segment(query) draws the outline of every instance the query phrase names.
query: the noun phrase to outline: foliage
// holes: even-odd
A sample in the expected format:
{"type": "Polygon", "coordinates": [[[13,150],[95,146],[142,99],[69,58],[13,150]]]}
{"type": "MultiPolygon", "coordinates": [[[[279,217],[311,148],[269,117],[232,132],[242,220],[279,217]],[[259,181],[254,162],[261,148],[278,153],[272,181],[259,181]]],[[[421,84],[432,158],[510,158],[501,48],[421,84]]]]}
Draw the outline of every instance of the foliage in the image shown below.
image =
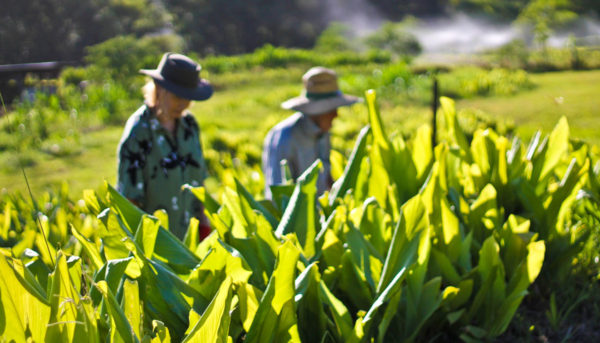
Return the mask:
{"type": "Polygon", "coordinates": [[[457,98],[467,98],[477,96],[510,95],[533,87],[527,73],[521,70],[512,71],[504,69],[493,69],[488,71],[477,68],[462,68],[450,73],[440,75],[441,93],[447,96],[457,98]]]}
{"type": "Polygon", "coordinates": [[[355,51],[358,47],[350,41],[353,36],[348,25],[346,25],[340,22],[332,22],[318,37],[315,44],[315,50],[327,52],[330,51],[355,51]]]}
{"type": "Polygon", "coordinates": [[[141,36],[159,29],[167,24],[169,16],[156,2],[147,0],[118,0],[108,1],[86,0],[34,0],[25,2],[16,0],[3,1],[3,10],[0,14],[0,34],[3,38],[0,47],[0,64],[34,62],[40,62],[49,60],[80,61],[85,53],[85,48],[122,34],[141,36]]]}
{"type": "MultiPolygon", "coordinates": [[[[131,204],[109,185],[100,193],[87,190],[76,204],[65,198],[66,190],[32,204],[15,195],[0,202],[0,239],[4,247],[0,259],[3,278],[0,284],[1,311],[8,324],[0,327],[0,334],[9,339],[113,341],[296,341],[363,342],[449,340],[477,341],[495,339],[505,331],[523,300],[538,295],[536,290],[553,282],[567,286],[562,279],[587,244],[592,227],[600,215],[590,198],[598,195],[599,169],[593,168],[588,145],[570,143],[566,119],[562,119],[548,137],[535,136],[526,148],[517,138],[512,142],[490,129],[478,130],[469,141],[460,127],[452,101],[443,97],[437,146],[431,146],[431,128],[423,126],[412,140],[388,136],[372,91],[366,94],[370,125],[363,129],[347,162],[336,159],[344,171],[330,192],[316,198],[316,179],[322,164],[317,160],[292,187],[273,189],[274,203],[257,200],[236,178],[214,197],[203,188],[186,187],[203,201],[215,232],[201,243],[193,233],[198,222],[193,222],[183,243],[163,228],[164,214],[147,215],[131,204]],[[32,218],[40,218],[41,231],[32,218]],[[589,197],[577,196],[586,191],[589,197]]],[[[572,311],[555,308],[549,312],[558,323],[572,311]]]]}
{"type": "Polygon", "coordinates": [[[405,29],[407,23],[399,23],[385,22],[380,29],[366,37],[365,41],[368,46],[373,49],[389,51],[393,55],[397,57],[402,56],[414,56],[418,55],[422,52],[422,48],[416,37],[405,29]]]}
{"type": "Polygon", "coordinates": [[[534,38],[537,44],[544,49],[546,48],[546,43],[554,28],[569,22],[577,18],[577,14],[570,9],[571,5],[571,1],[567,0],[533,0],[528,3],[517,19],[518,22],[529,24],[533,26],[534,38]]]}

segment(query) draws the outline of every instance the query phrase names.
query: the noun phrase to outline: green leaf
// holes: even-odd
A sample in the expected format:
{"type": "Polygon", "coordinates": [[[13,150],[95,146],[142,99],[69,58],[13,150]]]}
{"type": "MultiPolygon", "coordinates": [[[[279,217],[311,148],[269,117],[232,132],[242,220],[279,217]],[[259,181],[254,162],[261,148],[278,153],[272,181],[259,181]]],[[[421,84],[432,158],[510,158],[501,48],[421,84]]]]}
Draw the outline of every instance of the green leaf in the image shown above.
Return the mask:
{"type": "MultiPolygon", "coordinates": [[[[60,250],[56,259],[56,266],[51,278],[51,289],[49,297],[51,308],[50,318],[46,335],[45,340],[55,342],[73,342],[76,325],[81,324],[77,321],[78,315],[77,303],[79,302],[79,295],[74,286],[74,282],[71,277],[65,256],[60,250]]],[[[80,283],[80,279],[74,281],[80,283]]]]}
{"type": "Polygon", "coordinates": [[[445,122],[447,134],[449,138],[451,146],[455,146],[459,147],[460,153],[466,160],[470,162],[470,157],[468,153],[470,149],[466,138],[464,133],[460,127],[456,113],[454,101],[447,97],[440,97],[441,110],[444,115],[445,122]]]}
{"type": "Polygon", "coordinates": [[[288,205],[276,230],[276,235],[279,237],[289,233],[294,232],[303,248],[303,252],[306,257],[312,257],[316,253],[315,244],[315,239],[317,232],[318,220],[316,206],[317,179],[322,165],[321,161],[317,159],[298,179],[296,187],[288,205]]]}
{"type": "Polygon", "coordinates": [[[345,304],[337,298],[335,296],[326,285],[324,281],[320,280],[319,286],[322,302],[327,305],[327,307],[333,318],[338,336],[344,341],[349,342],[354,336],[352,319],[345,304]]]}
{"type": "Polygon", "coordinates": [[[153,332],[155,336],[152,340],[151,343],[171,343],[171,339],[168,327],[165,326],[164,323],[158,320],[153,320],[152,322],[153,332]]]}
{"type": "Polygon", "coordinates": [[[148,258],[152,258],[154,252],[157,239],[157,235],[160,227],[160,222],[155,218],[151,217],[147,215],[144,215],[140,224],[135,233],[134,240],[138,246],[142,249],[142,253],[148,258]]]}
{"type": "Polygon", "coordinates": [[[122,306],[124,314],[129,320],[135,335],[142,338],[141,333],[143,333],[143,308],[140,299],[140,295],[138,282],[135,280],[125,279],[123,285],[123,293],[122,306]]]}
{"type": "Polygon", "coordinates": [[[217,293],[207,308],[202,315],[200,319],[194,326],[190,334],[186,336],[183,342],[209,342],[224,343],[228,342],[228,336],[230,321],[229,311],[231,306],[232,296],[232,279],[227,277],[221,285],[217,293]]]}
{"type": "MultiPolygon", "coordinates": [[[[23,342],[27,341],[27,332],[35,342],[43,342],[46,334],[47,327],[50,317],[51,309],[47,301],[41,292],[41,287],[29,283],[20,273],[16,272],[14,268],[11,264],[21,264],[21,261],[11,259],[0,252],[0,297],[0,336],[9,341],[23,342]],[[39,287],[39,291],[31,291],[39,287]]],[[[24,266],[22,271],[25,272],[24,266]]]]}
{"type": "Polygon", "coordinates": [[[89,241],[81,234],[77,231],[75,227],[71,225],[71,231],[74,237],[79,241],[83,248],[87,256],[89,257],[93,267],[96,270],[100,269],[104,263],[102,257],[98,248],[95,243],[89,241]]]}
{"type": "MultiPolygon", "coordinates": [[[[188,274],[199,263],[199,258],[191,251],[175,236],[170,232],[160,227],[156,235],[156,240],[162,243],[154,246],[154,257],[167,263],[172,269],[181,274],[188,274]]],[[[145,213],[135,206],[114,189],[113,187],[107,184],[109,197],[111,205],[115,210],[123,224],[123,230],[129,230],[130,234],[134,234],[139,226],[145,213]]],[[[126,257],[121,255],[119,258],[126,257]]]]}
{"type": "Polygon", "coordinates": [[[247,203],[250,208],[259,211],[264,217],[268,222],[272,228],[276,228],[278,224],[278,219],[273,216],[269,210],[260,203],[254,199],[248,190],[247,190],[236,177],[235,181],[236,185],[236,190],[241,199],[247,203]]]}
{"type": "Polygon", "coordinates": [[[247,283],[242,283],[238,285],[237,291],[237,295],[239,300],[240,316],[244,330],[249,331],[258,309],[260,303],[260,299],[263,294],[260,290],[253,286],[247,283]]]}
{"type": "Polygon", "coordinates": [[[246,336],[246,342],[251,343],[257,342],[300,341],[297,329],[297,320],[295,320],[295,311],[289,312],[283,308],[294,306],[295,289],[294,284],[296,266],[300,253],[291,241],[286,241],[278,250],[277,262],[276,266],[261,300],[253,322],[246,336]],[[282,320],[280,317],[284,318],[283,313],[286,320],[282,320]]]}
{"type": "Polygon", "coordinates": [[[228,276],[235,284],[245,284],[252,274],[252,270],[246,261],[237,250],[219,243],[213,247],[206,257],[202,261],[192,272],[187,280],[188,284],[202,294],[206,298],[211,300],[218,290],[220,285],[228,276]]]}
{"type": "Polygon", "coordinates": [[[548,148],[545,153],[542,163],[542,167],[539,176],[536,180],[542,180],[553,170],[560,161],[564,154],[568,151],[569,145],[569,128],[566,117],[562,116],[549,137],[548,144],[548,148]]]}
{"type": "Polygon", "coordinates": [[[123,342],[128,343],[139,342],[125,314],[122,309],[118,304],[112,292],[105,281],[99,281],[95,286],[103,296],[106,303],[108,311],[110,315],[111,326],[110,327],[110,337],[112,342],[123,342]]]}
{"type": "Polygon", "coordinates": [[[298,331],[303,342],[319,342],[321,338],[327,334],[327,325],[328,319],[325,313],[320,296],[320,277],[316,263],[311,263],[295,280],[296,295],[295,300],[297,309],[298,321],[298,331]]]}
{"type": "Polygon", "coordinates": [[[411,151],[412,155],[412,160],[415,166],[417,179],[421,181],[420,184],[422,184],[433,162],[433,152],[431,136],[433,131],[429,125],[423,125],[418,128],[415,137],[412,142],[412,147],[411,151]]]}
{"type": "Polygon", "coordinates": [[[329,204],[333,206],[335,200],[343,196],[350,189],[355,188],[359,173],[362,171],[361,164],[364,157],[366,155],[367,137],[370,130],[370,126],[365,126],[360,132],[349,159],[342,176],[335,182],[329,194],[329,204]]]}
{"type": "Polygon", "coordinates": [[[365,92],[365,96],[367,104],[369,116],[369,122],[373,136],[374,140],[374,144],[379,145],[384,150],[390,150],[390,144],[386,135],[381,117],[378,106],[376,102],[376,93],[374,89],[370,89],[365,92]]]}
{"type": "Polygon", "coordinates": [[[402,212],[400,218],[394,230],[393,238],[388,251],[379,284],[377,287],[377,294],[381,294],[391,281],[401,270],[408,269],[417,259],[417,253],[420,243],[421,237],[421,233],[428,227],[429,223],[425,208],[419,194],[406,202],[402,207],[402,212]]]}
{"type": "Polygon", "coordinates": [[[340,274],[340,280],[338,287],[343,291],[345,296],[352,305],[359,309],[367,309],[373,301],[374,292],[365,275],[360,268],[355,262],[352,256],[352,253],[348,248],[342,256],[342,262],[340,274]]]}
{"type": "Polygon", "coordinates": [[[205,187],[201,186],[202,187],[194,187],[187,184],[181,187],[190,191],[191,191],[193,195],[197,197],[202,203],[206,211],[210,213],[215,213],[219,210],[220,205],[207,191],[205,187]]]}

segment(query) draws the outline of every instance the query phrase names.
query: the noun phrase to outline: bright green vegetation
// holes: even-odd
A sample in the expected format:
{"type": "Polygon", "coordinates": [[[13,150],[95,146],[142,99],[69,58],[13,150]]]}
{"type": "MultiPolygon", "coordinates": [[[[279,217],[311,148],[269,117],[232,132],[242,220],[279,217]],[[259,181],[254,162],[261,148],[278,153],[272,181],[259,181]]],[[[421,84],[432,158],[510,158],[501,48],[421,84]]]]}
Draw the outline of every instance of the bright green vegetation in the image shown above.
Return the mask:
{"type": "MultiPolygon", "coordinates": [[[[17,162],[17,155],[21,159],[35,195],[66,180],[73,195],[80,196],[83,189],[100,187],[104,179],[114,184],[116,172],[116,148],[125,119],[141,102],[141,95],[136,94],[124,99],[127,93],[118,93],[118,99],[101,99],[119,105],[108,121],[119,125],[102,125],[94,108],[100,105],[86,104],[88,110],[80,110],[74,123],[68,109],[49,110],[41,104],[0,120],[0,185],[8,191],[26,193],[25,183],[17,162]],[[35,130],[35,120],[41,112],[52,118],[44,120],[50,126],[45,131],[48,138],[42,141],[35,139],[43,134],[35,130]],[[33,128],[22,135],[16,123],[19,118],[28,118],[33,128]],[[13,130],[7,129],[9,120],[12,124],[13,130]]],[[[301,88],[299,80],[306,68],[302,66],[291,66],[284,69],[254,69],[223,73],[208,72],[203,74],[215,84],[216,94],[208,101],[194,104],[192,109],[202,128],[203,142],[213,175],[218,175],[221,166],[220,159],[229,160],[233,154],[242,165],[258,171],[262,140],[269,128],[291,113],[279,108],[281,101],[300,94],[301,88]]],[[[596,114],[599,71],[578,71],[527,75],[528,86],[511,95],[488,95],[484,97],[470,97],[457,101],[461,123],[470,132],[479,123],[515,125],[517,133],[527,139],[538,129],[548,132],[561,115],[565,115],[569,120],[572,136],[596,144],[600,144],[600,122],[596,114]],[[562,95],[562,105],[558,102],[562,95]]],[[[342,89],[348,93],[359,94],[369,87],[375,87],[383,95],[382,116],[390,131],[409,137],[415,134],[416,128],[432,119],[428,103],[430,95],[430,79],[424,76],[413,75],[404,64],[386,65],[371,65],[338,67],[342,89]],[[403,81],[396,81],[400,75],[403,81]]],[[[342,108],[333,130],[333,146],[347,157],[359,130],[367,121],[366,108],[363,103],[350,108],[342,108]]],[[[483,71],[471,68],[440,75],[441,89],[460,88],[460,80],[476,80],[483,71]]],[[[262,185],[260,180],[250,189],[255,196],[261,192],[262,185]]]]}
{"type": "MultiPolygon", "coordinates": [[[[140,211],[109,186],[99,193],[87,190],[82,201],[72,202],[65,191],[40,197],[34,210],[31,203],[18,196],[6,197],[0,213],[0,238],[5,248],[0,249],[1,337],[18,341],[110,341],[323,342],[359,342],[486,341],[507,334],[526,340],[531,320],[510,325],[524,299],[537,303],[552,299],[547,317],[559,330],[567,315],[562,297],[570,290],[580,291],[574,281],[596,276],[597,242],[600,208],[595,200],[600,194],[600,171],[586,144],[571,144],[567,119],[560,119],[550,134],[527,141],[512,140],[487,127],[468,134],[461,129],[452,99],[442,98],[440,116],[440,145],[431,146],[431,128],[422,125],[410,140],[388,134],[375,100],[374,91],[367,93],[368,125],[360,131],[348,160],[335,158],[334,169],[343,170],[331,192],[315,199],[316,180],[321,164],[318,160],[294,183],[274,188],[274,203],[253,198],[242,180],[231,179],[214,200],[203,187],[189,189],[203,201],[215,231],[201,244],[197,238],[197,222],[192,223],[183,243],[167,231],[165,213],[149,215],[140,211]],[[49,245],[32,219],[36,211],[49,245]]],[[[597,287],[581,291],[580,300],[597,294],[597,287]]]]}
{"type": "Polygon", "coordinates": [[[598,107],[598,94],[600,94],[600,70],[593,71],[572,71],[538,74],[530,74],[530,80],[537,86],[530,90],[509,96],[466,99],[457,102],[458,109],[466,108],[477,109],[488,114],[497,120],[506,119],[514,123],[518,134],[524,137],[529,137],[538,129],[548,131],[561,116],[567,116],[570,125],[572,137],[582,139],[596,145],[600,145],[600,127],[598,107]]]}

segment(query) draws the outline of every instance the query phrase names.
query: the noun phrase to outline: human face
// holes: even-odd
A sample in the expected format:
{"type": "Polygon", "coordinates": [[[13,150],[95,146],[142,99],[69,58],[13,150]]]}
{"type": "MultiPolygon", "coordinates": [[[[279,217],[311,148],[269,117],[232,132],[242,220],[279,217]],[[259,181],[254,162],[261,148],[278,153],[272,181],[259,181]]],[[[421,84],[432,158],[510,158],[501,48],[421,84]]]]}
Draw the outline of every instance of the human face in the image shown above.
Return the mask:
{"type": "Polygon", "coordinates": [[[323,132],[328,132],[332,127],[332,123],[334,119],[338,116],[338,113],[337,108],[328,112],[318,115],[310,117],[313,119],[313,120],[321,130],[323,132]]]}
{"type": "Polygon", "coordinates": [[[172,93],[161,87],[157,87],[157,103],[158,111],[163,120],[173,120],[181,117],[186,109],[188,108],[191,102],[190,100],[182,98],[172,93]]]}

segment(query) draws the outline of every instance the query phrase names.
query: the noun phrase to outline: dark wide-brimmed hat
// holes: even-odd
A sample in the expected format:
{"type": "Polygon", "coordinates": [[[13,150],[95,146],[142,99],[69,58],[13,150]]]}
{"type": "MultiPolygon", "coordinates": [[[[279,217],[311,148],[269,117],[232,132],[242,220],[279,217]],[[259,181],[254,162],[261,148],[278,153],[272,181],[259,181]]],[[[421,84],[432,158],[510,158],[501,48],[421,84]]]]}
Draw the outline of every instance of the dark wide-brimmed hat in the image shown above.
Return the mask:
{"type": "Polygon", "coordinates": [[[336,71],[322,67],[313,67],[306,72],[303,76],[304,92],[299,96],[285,101],[280,105],[285,109],[289,109],[301,112],[307,115],[318,115],[326,113],[336,108],[353,104],[363,99],[350,95],[346,95],[341,92],[338,86],[336,71]]]}
{"type": "Polygon", "coordinates": [[[165,53],[162,58],[156,69],[151,70],[147,69],[140,70],[140,73],[150,76],[158,85],[172,93],[182,98],[190,100],[205,100],[211,97],[213,91],[212,87],[207,80],[200,78],[199,74],[201,70],[201,66],[188,57],[180,54],[170,53],[165,53]]]}

